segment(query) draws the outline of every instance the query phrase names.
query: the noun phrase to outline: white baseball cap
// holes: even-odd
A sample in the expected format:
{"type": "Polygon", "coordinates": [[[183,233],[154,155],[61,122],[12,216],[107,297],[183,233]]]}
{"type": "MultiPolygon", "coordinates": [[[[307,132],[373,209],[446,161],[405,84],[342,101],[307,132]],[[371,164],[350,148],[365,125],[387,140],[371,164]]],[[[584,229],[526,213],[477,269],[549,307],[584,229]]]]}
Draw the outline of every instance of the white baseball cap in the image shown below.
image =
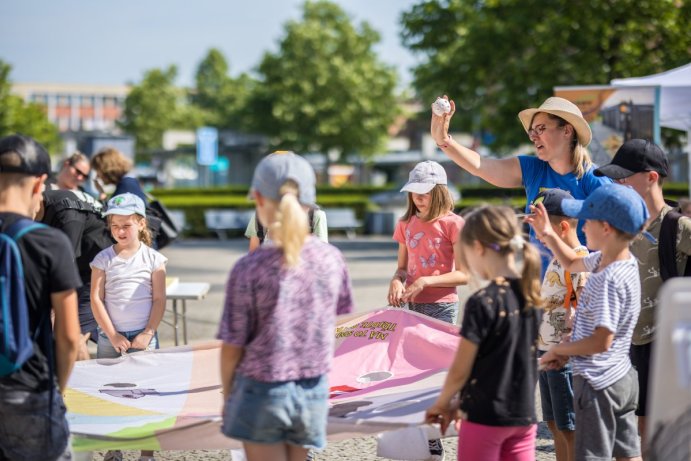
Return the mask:
{"type": "Polygon", "coordinates": [[[430,192],[437,184],[447,185],[447,176],[445,170],[439,163],[429,160],[418,163],[410,173],[408,182],[403,187],[400,192],[410,192],[420,194],[424,194],[430,192]]]}
{"type": "Polygon", "coordinates": [[[134,214],[138,214],[146,218],[146,208],[143,200],[135,194],[129,193],[124,193],[115,196],[110,199],[107,204],[107,210],[103,215],[122,215],[126,216],[134,214]]]}

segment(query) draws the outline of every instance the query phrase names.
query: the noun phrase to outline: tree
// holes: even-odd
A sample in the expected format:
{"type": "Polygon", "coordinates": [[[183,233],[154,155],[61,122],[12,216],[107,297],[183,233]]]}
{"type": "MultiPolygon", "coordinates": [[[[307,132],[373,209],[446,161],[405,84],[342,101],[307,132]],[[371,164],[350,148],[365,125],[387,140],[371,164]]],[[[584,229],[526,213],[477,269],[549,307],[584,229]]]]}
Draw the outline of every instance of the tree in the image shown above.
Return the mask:
{"type": "Polygon", "coordinates": [[[50,152],[57,152],[61,150],[62,144],[57,127],[51,123],[47,116],[44,106],[34,103],[27,103],[20,97],[11,93],[11,82],[9,78],[11,66],[0,59],[0,138],[11,134],[20,133],[30,136],[42,144],[50,152]]]}
{"type": "Polygon", "coordinates": [[[374,152],[380,145],[397,112],[397,104],[394,92],[396,76],[392,68],[378,61],[372,48],[379,40],[379,35],[366,22],[355,28],[346,14],[339,6],[328,1],[306,1],[301,21],[287,22],[278,54],[265,53],[258,70],[262,78],[261,84],[256,87],[248,106],[255,124],[255,130],[275,137],[278,147],[301,151],[312,151],[348,153],[357,152],[366,154],[374,152]]]}
{"type": "Polygon", "coordinates": [[[189,122],[183,117],[183,113],[191,113],[180,107],[179,101],[184,96],[182,91],[175,87],[174,82],[177,75],[177,67],[172,65],[165,69],[154,69],[146,71],[142,80],[138,85],[134,85],[125,100],[123,117],[119,124],[124,131],[135,136],[138,149],[153,149],[161,147],[163,133],[168,129],[185,127],[189,122]]]}
{"type": "Polygon", "coordinates": [[[414,6],[402,16],[404,43],[412,50],[426,56],[426,61],[414,70],[414,84],[421,98],[430,102],[444,92],[457,101],[457,115],[453,123],[465,130],[487,129],[496,136],[496,147],[514,146],[527,140],[516,115],[521,109],[538,104],[553,93],[553,86],[605,84],[614,78],[642,75],[661,71],[687,63],[691,49],[691,36],[688,32],[688,25],[691,20],[691,2],[671,0],[592,0],[586,4],[569,0],[498,0],[488,1],[426,0],[414,6]]]}
{"type": "Polygon", "coordinates": [[[225,57],[218,49],[212,48],[198,66],[195,77],[196,87],[191,99],[192,103],[204,112],[204,123],[210,125],[221,128],[240,128],[244,126],[241,113],[248,98],[253,81],[248,75],[242,74],[235,80],[228,74],[229,67],[225,57]]]}

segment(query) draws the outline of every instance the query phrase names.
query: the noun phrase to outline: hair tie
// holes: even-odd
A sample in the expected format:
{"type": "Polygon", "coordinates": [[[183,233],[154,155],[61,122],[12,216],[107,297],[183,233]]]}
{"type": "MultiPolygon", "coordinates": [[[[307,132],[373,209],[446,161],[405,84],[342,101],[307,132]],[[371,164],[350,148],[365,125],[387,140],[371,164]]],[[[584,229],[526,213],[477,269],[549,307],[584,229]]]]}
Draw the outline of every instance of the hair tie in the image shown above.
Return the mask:
{"type": "Polygon", "coordinates": [[[516,253],[523,250],[525,243],[525,239],[520,235],[516,235],[510,239],[509,244],[510,248],[516,253]]]}

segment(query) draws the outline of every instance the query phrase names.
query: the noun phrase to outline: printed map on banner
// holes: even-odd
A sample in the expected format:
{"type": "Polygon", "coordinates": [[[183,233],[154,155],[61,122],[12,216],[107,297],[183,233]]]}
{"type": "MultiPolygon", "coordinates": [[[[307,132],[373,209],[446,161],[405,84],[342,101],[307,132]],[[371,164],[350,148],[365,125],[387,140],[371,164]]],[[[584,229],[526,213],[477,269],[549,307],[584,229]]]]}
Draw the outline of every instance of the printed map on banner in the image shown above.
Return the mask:
{"type": "MultiPolygon", "coordinates": [[[[102,450],[107,448],[169,450],[237,448],[241,444],[220,434],[222,399],[219,370],[220,342],[165,349],[128,355],[118,359],[77,362],[69,383],[66,400],[74,448],[78,451],[102,450]]],[[[331,389],[328,432],[330,441],[420,424],[425,411],[437,396],[458,345],[458,327],[406,310],[385,309],[341,320],[335,330],[336,346],[333,368],[329,378],[331,389]]]]}

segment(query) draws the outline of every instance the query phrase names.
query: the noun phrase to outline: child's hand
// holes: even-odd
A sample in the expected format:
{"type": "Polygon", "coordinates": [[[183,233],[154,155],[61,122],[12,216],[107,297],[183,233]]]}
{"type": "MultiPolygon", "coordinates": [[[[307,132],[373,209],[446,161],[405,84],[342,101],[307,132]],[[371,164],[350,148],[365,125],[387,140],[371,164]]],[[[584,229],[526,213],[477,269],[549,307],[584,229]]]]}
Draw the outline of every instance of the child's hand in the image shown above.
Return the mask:
{"type": "Polygon", "coordinates": [[[403,294],[403,301],[407,302],[411,301],[419,294],[420,294],[427,284],[425,277],[420,277],[412,284],[406,288],[403,294]]]}
{"type": "Polygon", "coordinates": [[[532,226],[538,239],[543,240],[546,235],[553,231],[550,223],[548,214],[543,204],[538,202],[537,206],[531,204],[530,209],[532,214],[525,217],[524,221],[532,226]]]}
{"type": "Polygon", "coordinates": [[[147,349],[153,337],[153,333],[142,331],[133,339],[131,347],[134,349],[138,349],[145,350],[147,349]]]}
{"type": "Polygon", "coordinates": [[[390,305],[396,307],[401,307],[402,303],[402,299],[404,291],[404,286],[402,282],[398,278],[394,278],[390,284],[388,296],[387,300],[390,305]]]}
{"type": "Polygon", "coordinates": [[[540,370],[557,370],[562,368],[568,361],[568,357],[557,354],[550,350],[541,357],[538,362],[540,370]]]}
{"type": "Polygon", "coordinates": [[[441,428],[441,433],[444,435],[450,423],[454,420],[456,412],[448,405],[444,406],[435,401],[435,404],[426,410],[425,417],[425,422],[428,424],[440,424],[441,428]]]}
{"type": "Polygon", "coordinates": [[[122,354],[126,352],[132,347],[130,341],[122,335],[116,332],[113,338],[109,338],[111,343],[114,348],[118,353],[122,354]]]}

